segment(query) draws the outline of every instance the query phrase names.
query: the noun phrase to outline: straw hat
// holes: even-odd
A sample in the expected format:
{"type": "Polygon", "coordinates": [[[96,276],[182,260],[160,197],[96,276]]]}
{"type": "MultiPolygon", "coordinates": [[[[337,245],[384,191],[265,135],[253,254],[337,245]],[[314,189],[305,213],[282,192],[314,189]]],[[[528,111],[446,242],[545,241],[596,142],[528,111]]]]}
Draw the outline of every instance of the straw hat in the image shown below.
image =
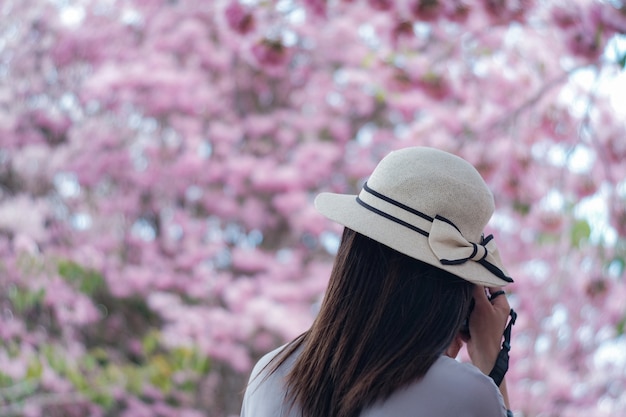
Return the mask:
{"type": "Polygon", "coordinates": [[[334,221],[371,238],[404,254],[440,268],[468,281],[481,285],[495,287],[503,286],[513,281],[504,269],[492,236],[484,237],[483,231],[494,211],[493,195],[476,169],[466,161],[454,155],[436,149],[423,147],[411,147],[389,153],[377,166],[358,196],[329,193],[321,193],[315,200],[315,206],[319,212],[334,221]]]}

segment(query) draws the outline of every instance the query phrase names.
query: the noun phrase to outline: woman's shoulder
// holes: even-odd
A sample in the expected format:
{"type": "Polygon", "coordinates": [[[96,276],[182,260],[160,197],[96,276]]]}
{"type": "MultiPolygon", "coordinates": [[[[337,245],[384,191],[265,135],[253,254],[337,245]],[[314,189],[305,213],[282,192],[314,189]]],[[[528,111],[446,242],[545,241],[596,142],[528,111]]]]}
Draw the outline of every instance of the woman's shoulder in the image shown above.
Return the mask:
{"type": "MultiPolygon", "coordinates": [[[[251,380],[256,378],[260,376],[265,376],[270,368],[270,364],[288,345],[283,345],[267,353],[258,360],[253,369],[251,373],[251,380]]],[[[282,365],[274,372],[280,375],[285,374],[291,367],[297,356],[298,352],[296,352],[290,356],[291,357],[286,358],[282,365]]]]}
{"type": "Polygon", "coordinates": [[[285,403],[285,395],[286,389],[284,385],[284,378],[291,367],[294,360],[293,355],[287,358],[284,363],[273,372],[272,360],[278,356],[286,346],[282,346],[266,354],[258,360],[252,371],[244,396],[241,413],[242,417],[251,415],[264,417],[291,416],[292,409],[289,403],[285,403]]]}
{"type": "Polygon", "coordinates": [[[477,383],[481,385],[485,385],[496,390],[498,390],[493,380],[483,373],[471,363],[461,362],[455,359],[450,358],[446,356],[441,356],[433,365],[426,375],[429,379],[438,380],[443,379],[448,384],[460,384],[477,383]]]}
{"type": "Polygon", "coordinates": [[[285,346],[283,345],[263,355],[256,363],[254,367],[252,372],[252,376],[258,375],[279,353],[283,350],[285,346]]]}
{"type": "Polygon", "coordinates": [[[505,415],[506,411],[502,397],[495,383],[472,364],[460,362],[442,355],[431,367],[423,378],[396,392],[384,401],[375,404],[363,413],[363,417],[375,417],[392,415],[418,417],[435,415],[445,417],[462,415],[466,416],[499,417],[505,415]]]}

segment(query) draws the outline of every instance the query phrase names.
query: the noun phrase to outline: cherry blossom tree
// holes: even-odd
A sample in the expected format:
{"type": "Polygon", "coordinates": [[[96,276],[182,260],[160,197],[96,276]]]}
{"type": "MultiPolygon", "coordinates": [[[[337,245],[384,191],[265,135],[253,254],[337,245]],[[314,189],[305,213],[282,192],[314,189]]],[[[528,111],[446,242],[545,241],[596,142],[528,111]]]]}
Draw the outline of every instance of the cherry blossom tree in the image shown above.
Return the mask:
{"type": "Polygon", "coordinates": [[[212,0],[4,0],[0,12],[0,414],[20,416],[236,416],[247,375],[258,356],[306,330],[323,294],[341,230],[313,211],[312,200],[319,191],[357,192],[379,159],[393,149],[415,145],[432,146],[458,154],[478,167],[496,196],[497,212],[490,226],[515,283],[509,288],[510,300],[520,317],[515,325],[509,388],[514,410],[522,416],[614,416],[626,412],[626,307],[626,143],[624,88],[626,5],[623,1],[441,0],[212,0]]]}

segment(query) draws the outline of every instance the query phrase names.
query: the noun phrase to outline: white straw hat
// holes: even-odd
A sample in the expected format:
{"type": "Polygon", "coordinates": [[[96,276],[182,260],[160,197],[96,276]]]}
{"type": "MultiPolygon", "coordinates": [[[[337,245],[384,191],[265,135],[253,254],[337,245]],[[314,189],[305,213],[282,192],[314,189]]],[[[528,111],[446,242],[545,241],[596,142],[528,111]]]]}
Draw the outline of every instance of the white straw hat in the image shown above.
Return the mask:
{"type": "Polygon", "coordinates": [[[358,196],[329,193],[321,193],[315,200],[315,206],[319,212],[334,221],[409,256],[449,272],[463,279],[481,285],[495,287],[513,282],[503,266],[492,236],[484,237],[483,231],[495,209],[493,195],[476,169],[466,161],[452,154],[432,148],[420,147],[411,147],[392,152],[381,160],[358,196]]]}

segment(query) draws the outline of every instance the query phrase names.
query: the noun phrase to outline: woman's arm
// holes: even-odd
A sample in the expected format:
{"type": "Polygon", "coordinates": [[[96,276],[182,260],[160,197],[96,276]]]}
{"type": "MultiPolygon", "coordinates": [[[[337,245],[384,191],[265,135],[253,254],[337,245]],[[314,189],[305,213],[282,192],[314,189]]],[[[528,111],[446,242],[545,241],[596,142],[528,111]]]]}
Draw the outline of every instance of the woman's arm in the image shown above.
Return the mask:
{"type": "MultiPolygon", "coordinates": [[[[470,318],[469,324],[471,337],[467,342],[467,347],[469,355],[473,364],[481,370],[484,374],[489,375],[495,364],[502,345],[503,332],[506,326],[510,311],[510,306],[505,296],[496,297],[493,301],[489,299],[484,287],[476,286],[474,294],[475,306],[470,318]]],[[[499,388],[503,398],[506,408],[510,409],[506,380],[503,379],[499,388]]],[[[498,289],[491,289],[494,291],[498,289]]]]}

